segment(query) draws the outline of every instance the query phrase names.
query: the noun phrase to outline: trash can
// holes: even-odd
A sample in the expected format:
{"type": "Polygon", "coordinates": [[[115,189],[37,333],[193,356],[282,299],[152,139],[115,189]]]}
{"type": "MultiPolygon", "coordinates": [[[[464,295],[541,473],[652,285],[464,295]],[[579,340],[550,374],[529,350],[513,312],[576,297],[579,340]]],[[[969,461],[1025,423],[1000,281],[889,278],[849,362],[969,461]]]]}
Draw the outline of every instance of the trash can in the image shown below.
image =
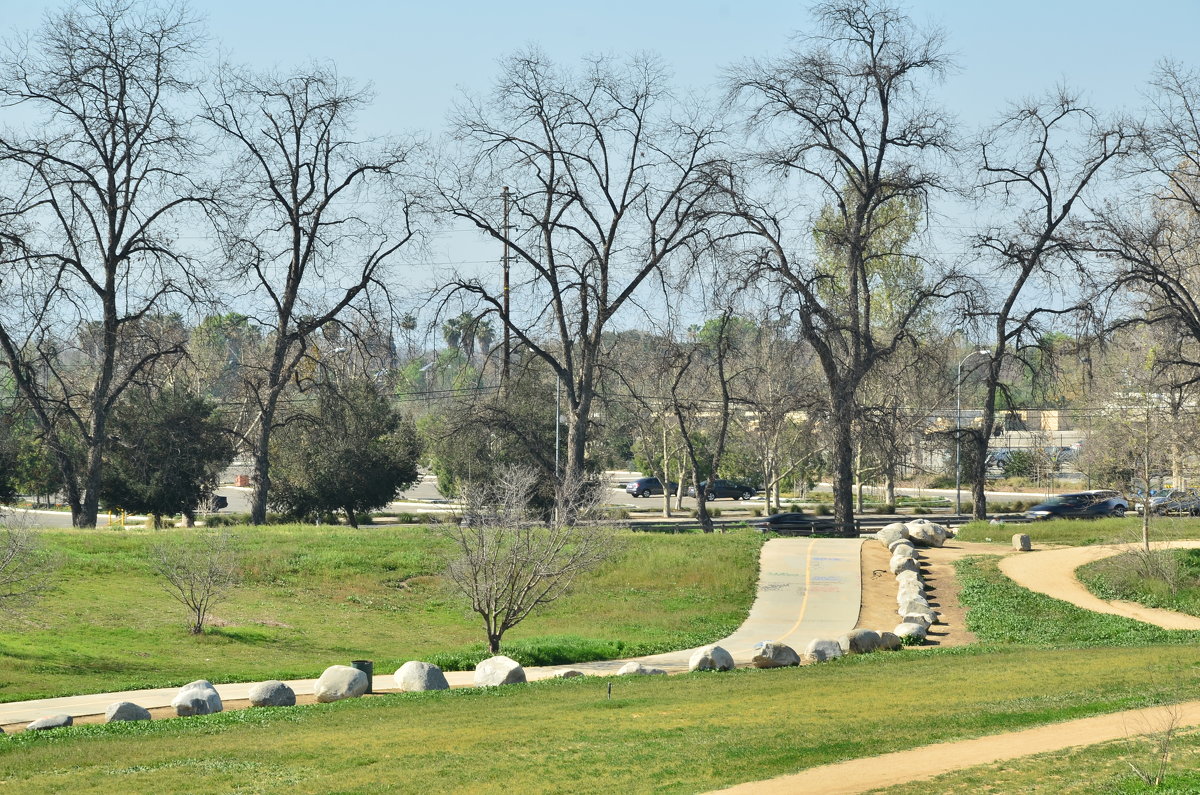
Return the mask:
{"type": "Polygon", "coordinates": [[[373,660],[353,660],[350,665],[356,669],[363,672],[367,678],[367,688],[366,693],[373,693],[373,660]]]}

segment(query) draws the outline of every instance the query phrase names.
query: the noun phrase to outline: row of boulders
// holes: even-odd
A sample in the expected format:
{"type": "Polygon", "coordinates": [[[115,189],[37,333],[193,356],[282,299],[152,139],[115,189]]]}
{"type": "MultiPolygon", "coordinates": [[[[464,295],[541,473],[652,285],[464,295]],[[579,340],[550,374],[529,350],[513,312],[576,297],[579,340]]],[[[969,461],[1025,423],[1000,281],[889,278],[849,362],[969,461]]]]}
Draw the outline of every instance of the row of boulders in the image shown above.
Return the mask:
{"type": "Polygon", "coordinates": [[[920,519],[905,523],[894,523],[887,525],[877,532],[876,538],[889,549],[892,555],[889,561],[889,571],[897,578],[897,611],[901,621],[892,632],[904,643],[918,644],[925,640],[929,627],[939,621],[939,615],[930,604],[920,568],[920,554],[916,547],[941,547],[952,533],[943,526],[924,519],[920,519]]]}
{"type": "MultiPolygon", "coordinates": [[[[940,547],[949,535],[945,527],[924,520],[886,525],[876,536],[893,553],[888,567],[897,578],[898,612],[903,620],[892,632],[856,629],[836,639],[813,639],[801,655],[785,644],[772,641],[759,644],[751,663],[755,668],[772,668],[827,661],[847,655],[900,649],[905,637],[923,641],[929,626],[938,621],[938,613],[929,605],[921,575],[915,545],[940,547]]],[[[321,704],[362,696],[371,689],[367,673],[352,666],[334,665],[325,670],[314,685],[314,697],[321,704]]],[[[170,703],[178,717],[211,714],[223,711],[222,701],[214,686],[205,679],[186,684],[170,703]]],[[[449,689],[448,681],[439,666],[419,661],[408,661],[395,672],[394,680],[401,693],[449,689]]],[[[523,666],[506,656],[498,655],[479,662],[474,672],[475,686],[496,686],[526,682],[523,666]]],[[[283,681],[274,680],[256,684],[247,695],[252,706],[266,707],[295,706],[296,692],[283,681]]],[[[730,670],[736,666],[730,653],[718,645],[712,645],[697,649],[689,660],[689,671],[730,670]]],[[[151,712],[135,703],[124,701],[111,704],[105,712],[105,722],[151,720],[151,712]]],[[[61,714],[40,719],[28,725],[26,730],[44,730],[73,724],[71,715],[61,714]]],[[[632,660],[617,671],[617,675],[655,675],[667,672],[632,660]]],[[[580,670],[567,668],[554,672],[559,679],[585,675],[580,670]]]]}

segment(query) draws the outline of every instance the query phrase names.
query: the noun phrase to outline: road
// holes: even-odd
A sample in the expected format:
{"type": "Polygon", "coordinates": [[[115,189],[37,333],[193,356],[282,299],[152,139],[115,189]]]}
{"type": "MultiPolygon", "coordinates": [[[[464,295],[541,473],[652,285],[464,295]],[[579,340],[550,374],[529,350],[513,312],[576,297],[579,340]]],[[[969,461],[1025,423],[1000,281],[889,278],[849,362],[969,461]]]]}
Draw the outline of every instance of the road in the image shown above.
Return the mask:
{"type": "MultiPolygon", "coordinates": [[[[730,636],[717,642],[732,654],[739,665],[748,665],[757,644],[770,639],[785,642],[802,652],[810,640],[817,637],[836,638],[856,625],[861,597],[860,552],[862,541],[846,539],[775,539],[764,544],[760,557],[761,571],[756,599],[745,622],[730,636]]],[[[47,715],[65,713],[78,717],[102,714],[111,703],[127,699],[149,709],[167,707],[179,688],[159,688],[116,693],[106,693],[0,704],[0,724],[10,729],[47,715]]],[[[640,662],[672,672],[685,671],[693,648],[669,653],[633,658],[640,662]]],[[[581,663],[570,666],[592,675],[611,675],[629,660],[581,663]]],[[[218,691],[224,701],[236,702],[246,699],[253,683],[217,684],[218,691]]],[[[380,693],[395,689],[392,672],[379,672],[373,679],[373,689],[380,693]]],[[[564,666],[526,668],[528,680],[548,679],[564,666]]],[[[473,685],[473,671],[446,673],[452,687],[473,685]]],[[[288,681],[298,695],[312,694],[316,679],[288,681]]]]}

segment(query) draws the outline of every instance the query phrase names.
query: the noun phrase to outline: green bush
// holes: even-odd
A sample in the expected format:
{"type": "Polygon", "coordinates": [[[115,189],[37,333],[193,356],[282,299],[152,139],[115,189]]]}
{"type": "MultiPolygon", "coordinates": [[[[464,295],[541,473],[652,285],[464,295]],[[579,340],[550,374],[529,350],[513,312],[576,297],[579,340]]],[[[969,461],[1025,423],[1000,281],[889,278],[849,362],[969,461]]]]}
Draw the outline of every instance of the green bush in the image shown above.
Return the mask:
{"type": "Polygon", "coordinates": [[[832,508],[824,503],[821,503],[814,506],[814,513],[819,516],[831,515],[832,511],[832,508]]]}
{"type": "Polygon", "coordinates": [[[931,514],[931,510],[923,506],[917,506],[913,511],[914,515],[926,515],[931,514]]]}

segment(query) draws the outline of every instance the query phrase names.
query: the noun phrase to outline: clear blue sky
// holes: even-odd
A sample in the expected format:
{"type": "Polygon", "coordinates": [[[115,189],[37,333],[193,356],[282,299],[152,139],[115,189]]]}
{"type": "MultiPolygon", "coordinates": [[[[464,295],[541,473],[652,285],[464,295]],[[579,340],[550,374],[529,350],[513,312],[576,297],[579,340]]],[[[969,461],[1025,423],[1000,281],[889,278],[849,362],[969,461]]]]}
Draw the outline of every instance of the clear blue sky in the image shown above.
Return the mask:
{"type": "MultiPolygon", "coordinates": [[[[554,59],[570,63],[586,52],[656,51],[672,69],[680,87],[703,92],[717,85],[724,67],[748,57],[778,54],[786,49],[791,35],[809,26],[808,3],[771,0],[665,2],[620,0],[586,3],[543,0],[434,2],[351,0],[336,3],[307,0],[209,0],[191,5],[206,21],[213,45],[235,62],[285,69],[312,59],[334,61],[343,75],[375,85],[378,102],[362,121],[363,133],[438,132],[460,88],[483,92],[493,83],[498,59],[525,45],[537,44],[554,59]]],[[[941,26],[960,69],[937,91],[968,132],[992,119],[1009,101],[1044,92],[1062,81],[1082,91],[1091,104],[1111,110],[1135,110],[1157,60],[1169,56],[1199,66],[1200,0],[991,0],[915,0],[905,5],[917,21],[941,26]]],[[[486,269],[499,253],[472,233],[444,231],[430,244],[429,261],[475,263],[486,269]]],[[[35,0],[0,0],[0,31],[29,30],[46,11],[62,4],[35,0]]]]}
{"type": "MultiPolygon", "coordinates": [[[[582,3],[518,0],[514,2],[437,2],[344,0],[336,3],[311,0],[211,0],[191,4],[207,21],[214,42],[233,59],[259,67],[286,67],[312,58],[333,60],[344,75],[375,84],[379,106],[365,122],[381,131],[436,131],[459,88],[483,89],[491,82],[498,58],[526,44],[536,43],[556,59],[571,61],[584,52],[655,51],[675,70],[679,84],[701,90],[715,84],[723,67],[748,56],[778,53],[787,46],[788,36],[808,25],[807,3],[769,0],[668,2],[616,0],[582,3]]],[[[1138,93],[1159,57],[1168,56],[1200,63],[1195,41],[1200,27],[1200,0],[1003,0],[919,0],[905,4],[914,18],[939,24],[946,30],[949,48],[957,53],[961,71],[943,88],[947,105],[968,125],[983,123],[1007,100],[1039,92],[1063,80],[1085,91],[1095,104],[1114,108],[1137,105],[1138,93]]],[[[46,10],[63,5],[35,0],[0,0],[0,29],[30,29],[46,10]]]]}

